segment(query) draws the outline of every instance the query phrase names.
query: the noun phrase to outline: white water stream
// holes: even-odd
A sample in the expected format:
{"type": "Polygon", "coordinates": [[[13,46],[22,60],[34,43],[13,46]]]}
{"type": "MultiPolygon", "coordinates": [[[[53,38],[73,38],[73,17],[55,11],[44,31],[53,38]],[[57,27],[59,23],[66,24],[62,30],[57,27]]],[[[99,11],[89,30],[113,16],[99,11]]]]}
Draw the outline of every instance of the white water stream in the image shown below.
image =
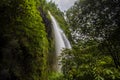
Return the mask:
{"type": "MultiPolygon", "coordinates": [[[[56,51],[56,56],[59,57],[61,55],[62,49],[67,48],[67,49],[71,49],[71,47],[70,43],[65,34],[58,24],[56,20],[49,11],[48,12],[50,16],[52,21],[52,26],[53,24],[52,28],[54,33],[55,45],[55,51],[56,49],[55,53],[56,51]]],[[[61,69],[62,65],[60,63],[61,59],[60,58],[57,62],[57,63],[56,67],[58,72],[61,72],[61,69]]]]}

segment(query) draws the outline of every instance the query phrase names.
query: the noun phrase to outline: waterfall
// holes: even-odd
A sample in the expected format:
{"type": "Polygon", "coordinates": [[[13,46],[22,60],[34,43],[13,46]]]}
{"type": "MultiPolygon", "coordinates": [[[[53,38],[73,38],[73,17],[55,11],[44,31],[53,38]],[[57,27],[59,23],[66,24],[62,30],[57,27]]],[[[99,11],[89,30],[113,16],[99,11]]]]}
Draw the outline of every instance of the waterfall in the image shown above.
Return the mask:
{"type": "MultiPolygon", "coordinates": [[[[52,29],[54,33],[55,44],[55,48],[56,52],[55,50],[56,54],[56,57],[59,57],[61,55],[62,49],[67,48],[67,49],[71,49],[71,47],[70,43],[62,29],[60,27],[56,20],[51,14],[48,10],[48,12],[51,18],[52,22],[52,29]]],[[[61,70],[62,65],[60,63],[61,59],[60,58],[57,62],[56,68],[59,73],[61,70]]]]}

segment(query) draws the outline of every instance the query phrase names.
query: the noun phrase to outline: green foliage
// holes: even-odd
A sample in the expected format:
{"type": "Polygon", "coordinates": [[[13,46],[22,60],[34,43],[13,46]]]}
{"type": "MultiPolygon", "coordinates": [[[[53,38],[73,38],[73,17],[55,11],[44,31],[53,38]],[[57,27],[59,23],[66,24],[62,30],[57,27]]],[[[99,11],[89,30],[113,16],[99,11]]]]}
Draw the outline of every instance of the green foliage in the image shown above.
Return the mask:
{"type": "MultiPolygon", "coordinates": [[[[43,23],[42,22],[42,16],[41,18],[39,11],[37,10],[36,3],[38,3],[34,0],[12,0],[6,1],[8,0],[2,0],[0,4],[0,11],[2,11],[2,13],[0,13],[0,54],[1,57],[0,62],[0,75],[3,75],[3,71],[9,74],[9,78],[11,79],[22,80],[41,80],[39,79],[46,80],[47,78],[47,60],[48,46],[48,42],[46,36],[45,27],[43,23]]],[[[1,79],[5,77],[0,76],[1,79]]],[[[6,75],[5,73],[4,75],[6,75]]]]}
{"type": "MultiPolygon", "coordinates": [[[[68,22],[71,26],[69,27],[73,30],[72,31],[78,34],[80,34],[83,39],[88,38],[95,38],[93,39],[102,38],[108,38],[114,31],[114,30],[118,29],[119,25],[119,21],[118,23],[119,18],[118,15],[120,11],[119,1],[111,0],[96,0],[98,1],[94,0],[78,0],[73,7],[68,10],[66,14],[67,14],[68,22]]],[[[75,33],[74,36],[76,36],[75,33]]]]}
{"type": "Polygon", "coordinates": [[[73,43],[79,43],[79,40],[84,41],[94,40],[98,42],[96,43],[100,43],[102,44],[99,48],[100,50],[104,52],[103,46],[107,51],[107,53],[109,53],[112,57],[114,61],[115,66],[118,68],[120,67],[120,54],[119,56],[120,48],[120,44],[119,39],[120,41],[120,34],[119,36],[120,30],[119,24],[120,16],[119,18],[120,10],[120,4],[119,6],[120,1],[118,0],[85,0],[78,0],[73,7],[68,10],[67,13],[67,20],[70,25],[70,27],[72,34],[72,39],[73,43]]]}
{"type": "Polygon", "coordinates": [[[62,73],[55,72],[51,72],[49,76],[49,79],[47,80],[63,80],[63,78],[61,77],[63,77],[62,73]]]}
{"type": "Polygon", "coordinates": [[[73,50],[64,50],[62,54],[64,54],[61,56],[64,56],[62,60],[63,66],[62,68],[64,76],[64,80],[75,80],[73,79],[78,80],[119,80],[120,78],[120,74],[119,70],[114,67],[112,58],[111,57],[107,55],[103,55],[98,49],[97,46],[93,46],[83,49],[81,49],[78,47],[73,48],[73,50]]]}
{"type": "Polygon", "coordinates": [[[120,70],[119,72],[120,63],[119,55],[120,49],[120,25],[119,23],[120,17],[119,18],[120,10],[119,0],[78,0],[72,8],[67,11],[67,20],[64,19],[64,13],[60,11],[57,7],[52,1],[47,4],[45,0],[1,0],[0,5],[0,62],[0,80],[10,79],[14,80],[120,80],[120,70]],[[62,69],[64,74],[62,74],[52,71],[53,67],[52,67],[54,59],[54,40],[52,36],[51,29],[51,24],[49,15],[46,13],[48,9],[56,19],[62,28],[67,34],[70,38],[70,31],[72,32],[71,36],[72,36],[71,40],[75,46],[72,50],[64,50],[62,54],[62,61],[63,65],[62,69]],[[49,50],[49,55],[47,54],[49,50]],[[48,71],[49,69],[49,73],[47,73],[48,71]],[[116,69],[115,67],[116,64],[116,69]]]}
{"type": "Polygon", "coordinates": [[[74,50],[67,50],[63,51],[62,60],[63,66],[62,70],[63,69],[64,78],[67,80],[112,80],[119,80],[120,78],[120,70],[119,72],[120,64],[120,54],[119,56],[120,50],[120,42],[119,44],[120,37],[119,33],[120,31],[119,24],[120,16],[119,18],[120,9],[119,0],[77,0],[77,1],[73,7],[68,10],[66,14],[67,16],[67,22],[68,22],[70,26],[69,27],[72,33],[72,41],[75,46],[73,49],[74,50]]]}

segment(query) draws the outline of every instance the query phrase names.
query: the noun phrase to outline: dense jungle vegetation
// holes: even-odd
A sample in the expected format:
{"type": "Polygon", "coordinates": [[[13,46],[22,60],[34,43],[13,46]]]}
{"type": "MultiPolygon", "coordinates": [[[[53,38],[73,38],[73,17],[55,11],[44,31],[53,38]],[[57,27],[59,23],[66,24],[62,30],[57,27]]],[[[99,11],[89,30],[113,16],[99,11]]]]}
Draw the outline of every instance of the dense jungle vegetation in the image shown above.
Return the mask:
{"type": "Polygon", "coordinates": [[[63,55],[67,56],[65,57],[63,57],[63,75],[64,73],[63,79],[66,80],[119,80],[120,78],[120,1],[118,0],[77,0],[77,1],[74,5],[74,6],[69,9],[66,14],[67,18],[68,18],[67,21],[69,23],[72,37],[71,41],[73,45],[74,45],[72,50],[67,50],[63,51],[63,55]]]}
{"type": "Polygon", "coordinates": [[[0,3],[0,80],[46,80],[47,78],[47,63],[48,45],[47,34],[45,30],[45,25],[38,9],[40,7],[44,8],[44,6],[43,5],[45,0],[1,0],[0,3]]]}
{"type": "Polygon", "coordinates": [[[60,11],[56,4],[51,1],[48,3],[44,0],[1,0],[0,3],[0,80],[120,80],[120,0],[77,0],[74,5],[74,6],[69,9],[66,13],[66,21],[64,18],[64,13],[60,11]],[[59,24],[66,34],[70,41],[72,46],[71,50],[67,49],[63,50],[62,55],[62,65],[63,63],[62,69],[62,73],[58,73],[53,69],[52,65],[54,61],[54,50],[55,50],[53,34],[51,28],[52,25],[50,17],[48,14],[48,9],[54,16],[59,24]]]}

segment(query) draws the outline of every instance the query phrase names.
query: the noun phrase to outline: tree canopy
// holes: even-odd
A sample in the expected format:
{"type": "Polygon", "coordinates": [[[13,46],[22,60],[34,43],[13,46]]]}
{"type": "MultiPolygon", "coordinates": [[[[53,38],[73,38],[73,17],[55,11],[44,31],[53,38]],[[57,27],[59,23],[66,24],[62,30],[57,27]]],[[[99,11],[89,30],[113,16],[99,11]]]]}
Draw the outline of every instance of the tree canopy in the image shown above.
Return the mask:
{"type": "Polygon", "coordinates": [[[119,22],[120,18],[120,1],[118,0],[77,0],[73,7],[72,7],[68,10],[66,14],[67,18],[67,22],[68,22],[70,26],[69,27],[71,31],[72,40],[72,44],[74,45],[72,50],[67,50],[63,51],[63,56],[66,56],[62,58],[63,68],[63,75],[64,73],[63,79],[70,80],[74,80],[72,79],[79,80],[109,80],[116,80],[120,79],[120,73],[119,75],[120,65],[120,58],[119,60],[120,54],[120,36],[120,29],[119,25],[120,26],[119,22]]]}
{"type": "Polygon", "coordinates": [[[120,63],[118,58],[114,56],[119,56],[119,53],[118,53],[120,49],[117,47],[120,45],[119,40],[120,40],[119,36],[120,24],[119,25],[120,16],[119,18],[120,12],[120,7],[119,3],[120,3],[118,0],[89,0],[78,0],[72,8],[67,11],[67,16],[68,20],[67,20],[70,25],[71,31],[72,31],[73,41],[77,42],[81,40],[87,41],[88,40],[93,40],[99,42],[97,43],[105,44],[101,46],[103,47],[104,46],[106,47],[113,58],[117,67],[120,66],[119,63],[120,63]],[[74,39],[75,38],[77,39],[74,39]],[[115,51],[112,51],[113,50],[115,51]]]}

